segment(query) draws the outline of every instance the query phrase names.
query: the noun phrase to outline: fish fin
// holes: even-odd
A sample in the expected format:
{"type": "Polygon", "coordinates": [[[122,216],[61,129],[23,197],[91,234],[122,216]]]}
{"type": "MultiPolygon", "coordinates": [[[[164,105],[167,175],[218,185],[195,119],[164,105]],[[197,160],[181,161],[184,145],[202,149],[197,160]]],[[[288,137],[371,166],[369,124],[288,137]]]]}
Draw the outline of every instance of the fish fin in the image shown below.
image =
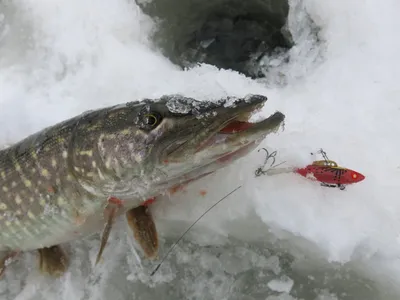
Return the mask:
{"type": "Polygon", "coordinates": [[[133,232],[135,240],[139,243],[145,255],[149,259],[158,259],[158,236],[156,227],[151,213],[147,205],[142,205],[126,212],[126,216],[127,222],[129,226],[133,232]]]}
{"type": "Polygon", "coordinates": [[[112,227],[113,223],[115,219],[117,210],[118,208],[115,206],[110,208],[110,212],[108,216],[107,221],[105,225],[104,229],[101,236],[101,242],[99,252],[98,252],[95,264],[96,265],[98,264],[101,258],[103,252],[108,240],[112,227]]]}
{"type": "Polygon", "coordinates": [[[0,260],[0,279],[4,274],[4,273],[7,267],[12,261],[20,252],[21,251],[13,251],[11,252],[6,252],[1,254],[3,254],[1,259],[0,260]]]}
{"type": "Polygon", "coordinates": [[[46,273],[52,276],[57,277],[61,277],[66,271],[69,265],[69,261],[67,256],[63,249],[58,245],[38,249],[39,257],[39,268],[41,272],[46,273]]]}

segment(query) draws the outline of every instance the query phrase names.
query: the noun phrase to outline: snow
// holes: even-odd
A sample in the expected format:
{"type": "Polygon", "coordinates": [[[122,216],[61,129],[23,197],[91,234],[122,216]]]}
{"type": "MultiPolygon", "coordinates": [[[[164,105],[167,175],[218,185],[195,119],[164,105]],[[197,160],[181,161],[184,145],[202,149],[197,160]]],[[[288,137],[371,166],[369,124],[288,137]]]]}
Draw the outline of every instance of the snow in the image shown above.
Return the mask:
{"type": "Polygon", "coordinates": [[[293,280],[285,276],[283,278],[279,279],[275,279],[271,280],[268,284],[268,286],[272,291],[281,292],[290,293],[291,290],[293,286],[293,280]]]}
{"type": "Polygon", "coordinates": [[[268,115],[278,109],[286,114],[285,130],[267,138],[261,146],[278,151],[277,162],[286,161],[285,166],[302,166],[314,160],[310,153],[322,148],[339,164],[363,173],[366,180],[343,191],[325,188],[293,174],[253,177],[254,171],[264,159],[262,152],[255,152],[210,179],[200,181],[176,198],[157,202],[153,208],[161,238],[162,256],[193,221],[214,203],[239,185],[241,189],[210,211],[173,250],[153,278],[148,275],[156,265],[143,261],[139,265],[123,222],[118,224],[100,267],[94,268],[93,264],[99,244],[96,238],[75,242],[68,246],[72,265],[65,277],[56,281],[38,275],[35,253],[29,253],[11,266],[0,286],[0,295],[5,299],[125,299],[127,295],[135,295],[139,299],[156,299],[161,297],[195,299],[377,299],[399,299],[396,284],[400,279],[400,219],[399,185],[400,169],[397,138],[400,134],[399,108],[400,41],[396,38],[400,20],[397,16],[400,4],[393,0],[377,1],[292,0],[289,26],[297,43],[291,54],[291,64],[277,69],[286,75],[287,86],[266,85],[233,72],[203,65],[188,71],[181,71],[151,47],[148,37],[154,24],[129,0],[90,0],[50,1],[16,0],[0,2],[0,145],[8,145],[49,125],[88,110],[146,97],[151,98],[178,93],[201,100],[258,93],[267,95],[270,101],[261,114],[268,115]],[[268,282],[279,280],[286,275],[294,286],[278,295],[268,287],[268,282]],[[311,36],[310,26],[305,19],[305,10],[321,29],[322,42],[318,48],[311,36]],[[209,192],[203,197],[199,195],[200,188],[209,192]]]}

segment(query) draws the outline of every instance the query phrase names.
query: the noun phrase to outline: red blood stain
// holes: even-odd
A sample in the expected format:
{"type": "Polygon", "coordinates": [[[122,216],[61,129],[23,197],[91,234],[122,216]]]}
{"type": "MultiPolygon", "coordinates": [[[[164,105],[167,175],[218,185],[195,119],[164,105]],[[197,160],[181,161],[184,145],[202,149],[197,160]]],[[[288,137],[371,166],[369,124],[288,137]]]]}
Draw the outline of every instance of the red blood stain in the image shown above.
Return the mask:
{"type": "Polygon", "coordinates": [[[156,197],[153,197],[148,199],[141,205],[145,206],[148,206],[152,204],[156,199],[156,197]]]}
{"type": "Polygon", "coordinates": [[[168,192],[172,195],[180,191],[183,191],[186,185],[184,184],[179,184],[181,185],[177,185],[169,189],[168,192]]]}
{"type": "Polygon", "coordinates": [[[119,199],[115,197],[109,197],[108,200],[109,203],[114,204],[120,206],[122,206],[124,204],[124,200],[119,199]]]}
{"type": "Polygon", "coordinates": [[[205,190],[200,190],[200,195],[204,197],[207,193],[207,191],[205,190]]]}

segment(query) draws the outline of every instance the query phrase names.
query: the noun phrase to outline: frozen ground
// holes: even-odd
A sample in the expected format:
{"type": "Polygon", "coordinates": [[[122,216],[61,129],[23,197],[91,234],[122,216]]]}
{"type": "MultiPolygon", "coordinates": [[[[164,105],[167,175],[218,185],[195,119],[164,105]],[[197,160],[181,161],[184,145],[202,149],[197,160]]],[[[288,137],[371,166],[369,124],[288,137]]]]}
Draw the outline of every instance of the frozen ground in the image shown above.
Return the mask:
{"type": "Polygon", "coordinates": [[[0,5],[0,140],[2,145],[10,144],[46,126],[89,109],[144,97],[155,97],[170,93],[180,93],[202,99],[227,95],[266,94],[270,100],[263,113],[268,114],[279,108],[287,117],[285,131],[269,137],[263,146],[278,151],[278,158],[290,165],[304,165],[313,160],[309,153],[321,147],[340,164],[359,171],[366,175],[365,181],[344,191],[323,188],[298,176],[290,175],[253,178],[254,171],[264,157],[256,152],[212,178],[199,182],[178,198],[158,202],[153,208],[162,241],[162,253],[206,209],[238,185],[243,187],[207,214],[179,244],[152,279],[149,274],[155,266],[145,262],[139,265],[122,221],[113,233],[112,245],[106,249],[103,264],[96,269],[92,268],[98,245],[97,237],[67,245],[72,257],[72,265],[68,274],[58,282],[37,275],[35,255],[27,254],[10,268],[0,286],[1,299],[227,299],[287,299],[325,300],[342,299],[398,299],[399,293],[395,287],[400,280],[399,199],[400,160],[398,154],[400,91],[398,87],[400,42],[396,38],[400,22],[398,15],[400,4],[394,0],[380,2],[363,0],[291,1],[290,26],[298,46],[293,49],[291,65],[281,71],[287,76],[288,84],[284,87],[267,86],[234,73],[204,66],[185,72],[180,71],[150,48],[147,37],[153,25],[129,0],[72,0],[68,1],[2,0],[0,5]],[[324,42],[320,48],[313,48],[303,14],[305,9],[322,29],[320,36],[324,42]],[[207,196],[199,196],[199,189],[207,189],[207,196]]]}

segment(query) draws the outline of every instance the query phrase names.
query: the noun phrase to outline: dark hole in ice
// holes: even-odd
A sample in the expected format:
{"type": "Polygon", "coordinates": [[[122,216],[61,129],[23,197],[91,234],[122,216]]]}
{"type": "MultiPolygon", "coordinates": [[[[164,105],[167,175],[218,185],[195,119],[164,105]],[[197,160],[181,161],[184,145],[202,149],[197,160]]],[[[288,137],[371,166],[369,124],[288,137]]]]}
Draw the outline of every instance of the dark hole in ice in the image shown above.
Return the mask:
{"type": "Polygon", "coordinates": [[[145,3],[136,0],[141,9],[154,20],[159,23],[153,37],[155,45],[160,48],[163,54],[176,64],[182,67],[190,67],[199,63],[207,63],[223,69],[230,69],[244,74],[252,78],[264,77],[264,73],[259,70],[258,63],[263,56],[271,54],[285,53],[293,46],[292,37],[285,27],[288,18],[289,6],[287,0],[214,0],[210,1],[196,0],[155,0],[145,3]]]}

